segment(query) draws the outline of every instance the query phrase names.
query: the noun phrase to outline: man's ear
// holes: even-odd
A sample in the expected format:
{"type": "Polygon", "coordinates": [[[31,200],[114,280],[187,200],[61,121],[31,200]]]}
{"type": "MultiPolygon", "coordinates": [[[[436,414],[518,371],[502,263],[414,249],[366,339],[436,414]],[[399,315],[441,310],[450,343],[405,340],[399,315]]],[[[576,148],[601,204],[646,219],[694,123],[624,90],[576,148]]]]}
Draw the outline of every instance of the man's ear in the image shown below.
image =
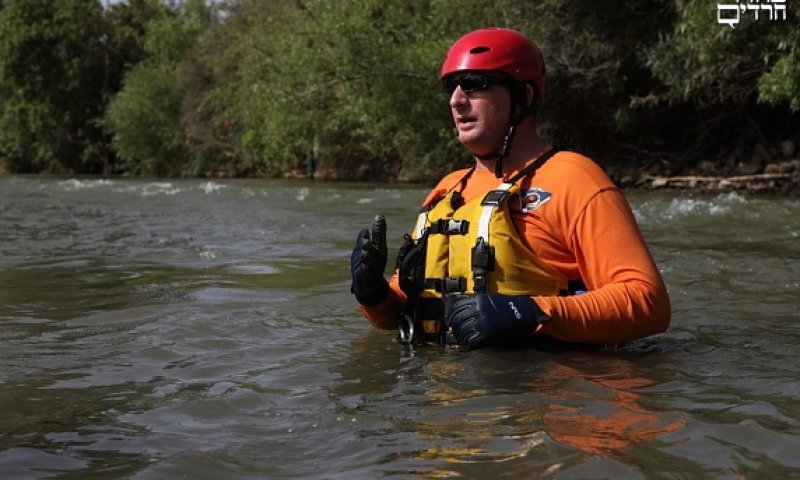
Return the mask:
{"type": "Polygon", "coordinates": [[[526,83],[525,86],[525,93],[526,105],[531,106],[533,103],[538,101],[538,93],[533,85],[526,83]]]}

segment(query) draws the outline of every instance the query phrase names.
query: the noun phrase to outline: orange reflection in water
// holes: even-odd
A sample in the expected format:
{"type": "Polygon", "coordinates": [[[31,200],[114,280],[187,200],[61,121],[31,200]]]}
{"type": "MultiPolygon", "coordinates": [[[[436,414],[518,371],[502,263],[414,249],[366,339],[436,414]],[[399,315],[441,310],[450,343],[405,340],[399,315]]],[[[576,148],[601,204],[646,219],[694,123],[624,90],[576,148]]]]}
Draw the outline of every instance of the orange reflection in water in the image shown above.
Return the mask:
{"type": "MultiPolygon", "coordinates": [[[[564,453],[551,449],[555,444],[573,447],[592,455],[623,457],[629,448],[683,428],[686,422],[680,413],[649,408],[642,400],[647,388],[659,383],[643,375],[649,369],[640,365],[637,355],[569,352],[553,355],[537,351],[455,354],[437,349],[420,349],[410,356],[384,337],[366,335],[353,343],[357,361],[347,369],[350,375],[360,371],[367,377],[353,386],[360,391],[371,385],[382,391],[390,391],[398,380],[397,369],[404,364],[416,366],[409,385],[429,384],[428,390],[413,389],[405,407],[386,415],[398,431],[415,433],[422,442],[400,455],[425,461],[443,462],[450,467],[417,472],[422,479],[453,475],[456,465],[498,463],[522,458],[557,469],[561,468],[560,458],[564,453]],[[534,367],[526,368],[533,361],[534,367]],[[375,382],[382,375],[383,381],[375,382]]],[[[380,403],[376,410],[384,411],[380,403]]]]}
{"type": "Polygon", "coordinates": [[[640,395],[635,390],[654,385],[654,381],[637,376],[629,367],[615,368],[602,374],[587,374],[569,366],[557,365],[547,375],[560,378],[579,378],[583,386],[550,393],[563,398],[560,402],[549,405],[542,418],[547,433],[555,440],[593,454],[617,454],[635,444],[650,441],[664,434],[676,431],[685,426],[685,419],[676,413],[649,411],[639,403],[640,395]]]}

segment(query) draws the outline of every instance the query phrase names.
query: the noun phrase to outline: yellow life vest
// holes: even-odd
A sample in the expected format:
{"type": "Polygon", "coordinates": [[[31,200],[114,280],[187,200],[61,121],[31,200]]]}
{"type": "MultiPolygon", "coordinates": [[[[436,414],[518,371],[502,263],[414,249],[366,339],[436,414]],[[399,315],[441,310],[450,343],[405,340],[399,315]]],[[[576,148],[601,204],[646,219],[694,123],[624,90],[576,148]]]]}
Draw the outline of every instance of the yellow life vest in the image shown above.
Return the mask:
{"type": "Polygon", "coordinates": [[[445,297],[450,294],[498,293],[512,295],[556,295],[565,293],[568,288],[568,278],[544,262],[523,243],[516,229],[508,203],[509,199],[519,194],[520,187],[516,183],[516,179],[502,183],[482,197],[478,197],[461,206],[459,191],[450,191],[431,207],[420,213],[410,237],[417,244],[424,243],[424,280],[417,271],[417,280],[412,282],[409,274],[400,267],[401,286],[410,298],[400,339],[404,336],[403,328],[440,336],[444,335],[445,297]],[[409,292],[409,288],[415,288],[417,292],[409,292]]]}

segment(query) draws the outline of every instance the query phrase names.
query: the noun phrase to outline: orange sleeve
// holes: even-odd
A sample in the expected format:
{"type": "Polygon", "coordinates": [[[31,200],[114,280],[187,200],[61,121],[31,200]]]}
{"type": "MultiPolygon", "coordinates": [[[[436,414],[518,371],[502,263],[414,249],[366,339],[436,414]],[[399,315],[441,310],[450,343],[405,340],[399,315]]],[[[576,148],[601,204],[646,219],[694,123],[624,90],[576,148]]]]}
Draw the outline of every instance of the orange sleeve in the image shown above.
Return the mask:
{"type": "Polygon", "coordinates": [[[551,316],[551,322],[541,325],[538,331],[566,341],[593,343],[618,343],[664,331],[670,322],[671,308],[666,287],[646,245],[627,201],[616,187],[611,186],[602,189],[590,198],[583,209],[575,216],[564,233],[568,249],[573,253],[580,275],[589,290],[585,294],[564,297],[552,296],[534,297],[540,307],[551,316]]]}
{"type": "Polygon", "coordinates": [[[392,277],[389,283],[389,295],[385,301],[377,305],[366,308],[363,304],[358,306],[364,316],[371,324],[377,328],[388,330],[397,329],[406,300],[406,296],[399,286],[399,281],[397,272],[395,272],[392,277]]]}

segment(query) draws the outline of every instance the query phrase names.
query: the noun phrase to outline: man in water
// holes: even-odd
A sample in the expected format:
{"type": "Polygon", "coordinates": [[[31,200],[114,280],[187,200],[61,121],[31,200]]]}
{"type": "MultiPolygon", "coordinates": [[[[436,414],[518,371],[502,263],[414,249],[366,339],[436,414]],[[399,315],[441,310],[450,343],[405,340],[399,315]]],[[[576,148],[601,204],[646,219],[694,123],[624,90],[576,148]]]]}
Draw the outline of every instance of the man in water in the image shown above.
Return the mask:
{"type": "Polygon", "coordinates": [[[453,43],[441,67],[440,78],[450,106],[459,142],[475,156],[474,166],[446,175],[426,198],[416,224],[400,250],[395,272],[389,282],[383,277],[387,259],[384,218],[374,219],[372,237],[367,229],[360,231],[351,258],[352,290],[366,318],[377,328],[400,329],[400,340],[456,343],[472,348],[526,344],[610,346],[663,331],[668,327],[671,312],[668,294],[625,197],[595,162],[578,153],[553,147],[537,136],[536,113],[545,93],[546,74],[542,53],[531,40],[513,29],[487,28],[469,33],[453,43]]]}

